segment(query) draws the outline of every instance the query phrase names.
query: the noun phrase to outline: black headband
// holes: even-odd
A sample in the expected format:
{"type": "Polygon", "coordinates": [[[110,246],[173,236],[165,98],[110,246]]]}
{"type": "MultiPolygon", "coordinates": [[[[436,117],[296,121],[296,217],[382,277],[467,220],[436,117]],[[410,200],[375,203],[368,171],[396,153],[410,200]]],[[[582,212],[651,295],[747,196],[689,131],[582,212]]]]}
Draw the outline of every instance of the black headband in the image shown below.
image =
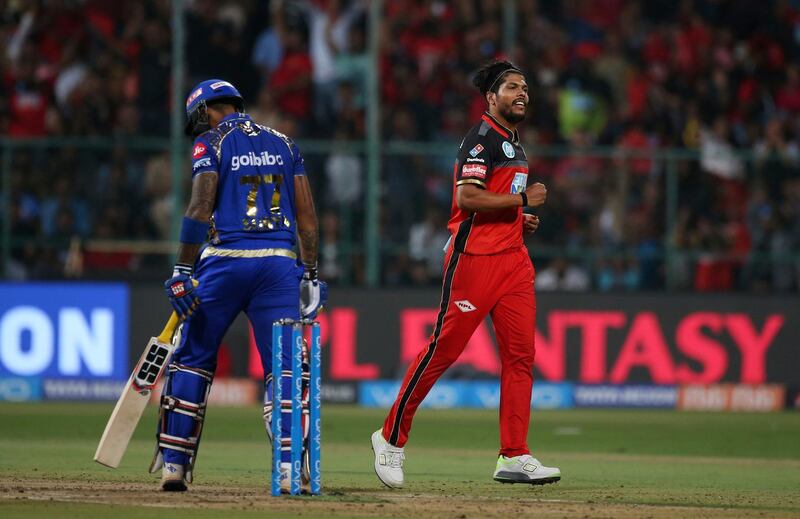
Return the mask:
{"type": "Polygon", "coordinates": [[[507,73],[512,72],[517,73],[524,76],[521,70],[513,66],[510,66],[500,71],[486,91],[487,92],[491,92],[498,81],[507,73]]]}

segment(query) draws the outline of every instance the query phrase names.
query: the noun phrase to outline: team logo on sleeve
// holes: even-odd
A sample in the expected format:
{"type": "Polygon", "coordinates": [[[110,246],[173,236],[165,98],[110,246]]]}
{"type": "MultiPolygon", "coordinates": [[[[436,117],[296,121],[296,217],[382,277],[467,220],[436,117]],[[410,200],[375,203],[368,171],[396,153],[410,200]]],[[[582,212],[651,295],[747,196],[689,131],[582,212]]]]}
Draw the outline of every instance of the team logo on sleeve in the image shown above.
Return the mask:
{"type": "Polygon", "coordinates": [[[197,171],[202,168],[207,167],[211,167],[211,158],[209,157],[205,157],[195,161],[193,165],[193,171],[197,171]]]}
{"type": "Polygon", "coordinates": [[[206,151],[206,146],[201,142],[197,142],[199,143],[196,143],[193,149],[193,159],[196,159],[203,156],[204,155],[206,151]]]}
{"type": "Polygon", "coordinates": [[[477,144],[476,146],[469,151],[469,155],[472,157],[476,157],[484,148],[481,144],[477,144]]]}
{"type": "Polygon", "coordinates": [[[510,142],[506,141],[505,140],[502,144],[502,149],[505,155],[509,158],[514,158],[515,156],[515,151],[513,146],[510,142]]]}
{"type": "Polygon", "coordinates": [[[462,167],[461,176],[464,177],[471,177],[481,179],[485,179],[487,170],[487,166],[479,164],[466,164],[462,167]]]}
{"type": "Polygon", "coordinates": [[[515,175],[511,185],[510,194],[518,194],[522,192],[526,189],[527,185],[527,179],[528,175],[526,173],[518,172],[515,175]]]}

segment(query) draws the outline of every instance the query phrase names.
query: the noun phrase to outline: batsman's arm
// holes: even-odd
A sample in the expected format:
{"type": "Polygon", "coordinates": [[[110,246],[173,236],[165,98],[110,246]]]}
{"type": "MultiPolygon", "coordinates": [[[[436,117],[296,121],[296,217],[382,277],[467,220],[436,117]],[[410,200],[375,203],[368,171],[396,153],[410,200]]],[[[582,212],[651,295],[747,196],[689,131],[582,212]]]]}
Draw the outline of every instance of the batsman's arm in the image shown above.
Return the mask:
{"type": "Polygon", "coordinates": [[[496,193],[481,188],[474,184],[463,184],[456,187],[456,202],[459,208],[466,211],[479,212],[521,207],[534,207],[543,204],[546,198],[546,187],[540,183],[534,183],[526,189],[524,197],[519,194],[512,194],[496,193]]]}
{"type": "Polygon", "coordinates": [[[295,190],[295,205],[297,209],[297,230],[299,241],[299,246],[302,263],[308,268],[316,268],[318,253],[318,223],[314,204],[310,186],[308,179],[305,175],[297,175],[294,180],[295,190]]]}
{"type": "Polygon", "coordinates": [[[191,198],[185,214],[184,223],[184,228],[178,250],[176,264],[193,265],[204,239],[199,244],[195,238],[185,242],[186,219],[208,225],[215,206],[218,180],[218,173],[210,171],[195,175],[193,180],[191,198]]]}

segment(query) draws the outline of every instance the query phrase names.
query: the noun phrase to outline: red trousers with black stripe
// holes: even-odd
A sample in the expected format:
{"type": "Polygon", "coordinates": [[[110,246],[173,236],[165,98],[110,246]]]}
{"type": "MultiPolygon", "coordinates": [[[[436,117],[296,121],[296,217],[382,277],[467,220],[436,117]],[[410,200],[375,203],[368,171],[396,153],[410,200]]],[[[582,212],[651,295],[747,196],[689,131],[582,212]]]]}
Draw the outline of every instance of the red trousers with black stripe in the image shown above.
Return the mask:
{"type": "Polygon", "coordinates": [[[415,412],[437,379],[459,357],[473,333],[486,316],[490,314],[498,343],[501,362],[501,391],[499,415],[501,454],[510,457],[529,453],[527,437],[533,376],[535,321],[534,269],[525,247],[493,255],[471,255],[450,251],[445,260],[445,268],[440,309],[434,331],[428,343],[407,370],[397,398],[384,424],[383,437],[392,444],[400,448],[406,443],[415,412]]]}

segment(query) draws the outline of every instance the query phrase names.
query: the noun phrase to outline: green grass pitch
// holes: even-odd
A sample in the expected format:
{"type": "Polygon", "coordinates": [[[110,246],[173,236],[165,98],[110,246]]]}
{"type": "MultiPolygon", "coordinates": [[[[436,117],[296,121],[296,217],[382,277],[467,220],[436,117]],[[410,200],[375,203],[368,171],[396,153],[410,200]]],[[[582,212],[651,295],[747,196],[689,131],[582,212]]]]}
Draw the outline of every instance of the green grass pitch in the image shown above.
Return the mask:
{"type": "Polygon", "coordinates": [[[157,492],[157,478],[147,473],[154,445],[155,408],[148,408],[120,468],[112,470],[92,462],[93,452],[114,404],[44,403],[38,404],[0,404],[0,518],[101,517],[125,518],[282,517],[572,517],[795,517],[800,516],[800,413],[752,414],[692,413],[649,410],[582,410],[534,411],[529,442],[535,454],[545,463],[561,467],[563,478],[558,484],[536,487],[497,484],[491,480],[498,443],[496,411],[422,409],[418,414],[406,452],[406,488],[395,492],[382,486],[373,473],[369,436],[382,422],[385,411],[347,406],[323,406],[323,497],[269,497],[269,450],[259,408],[209,408],[194,483],[187,493],[176,495],[157,492]]]}

